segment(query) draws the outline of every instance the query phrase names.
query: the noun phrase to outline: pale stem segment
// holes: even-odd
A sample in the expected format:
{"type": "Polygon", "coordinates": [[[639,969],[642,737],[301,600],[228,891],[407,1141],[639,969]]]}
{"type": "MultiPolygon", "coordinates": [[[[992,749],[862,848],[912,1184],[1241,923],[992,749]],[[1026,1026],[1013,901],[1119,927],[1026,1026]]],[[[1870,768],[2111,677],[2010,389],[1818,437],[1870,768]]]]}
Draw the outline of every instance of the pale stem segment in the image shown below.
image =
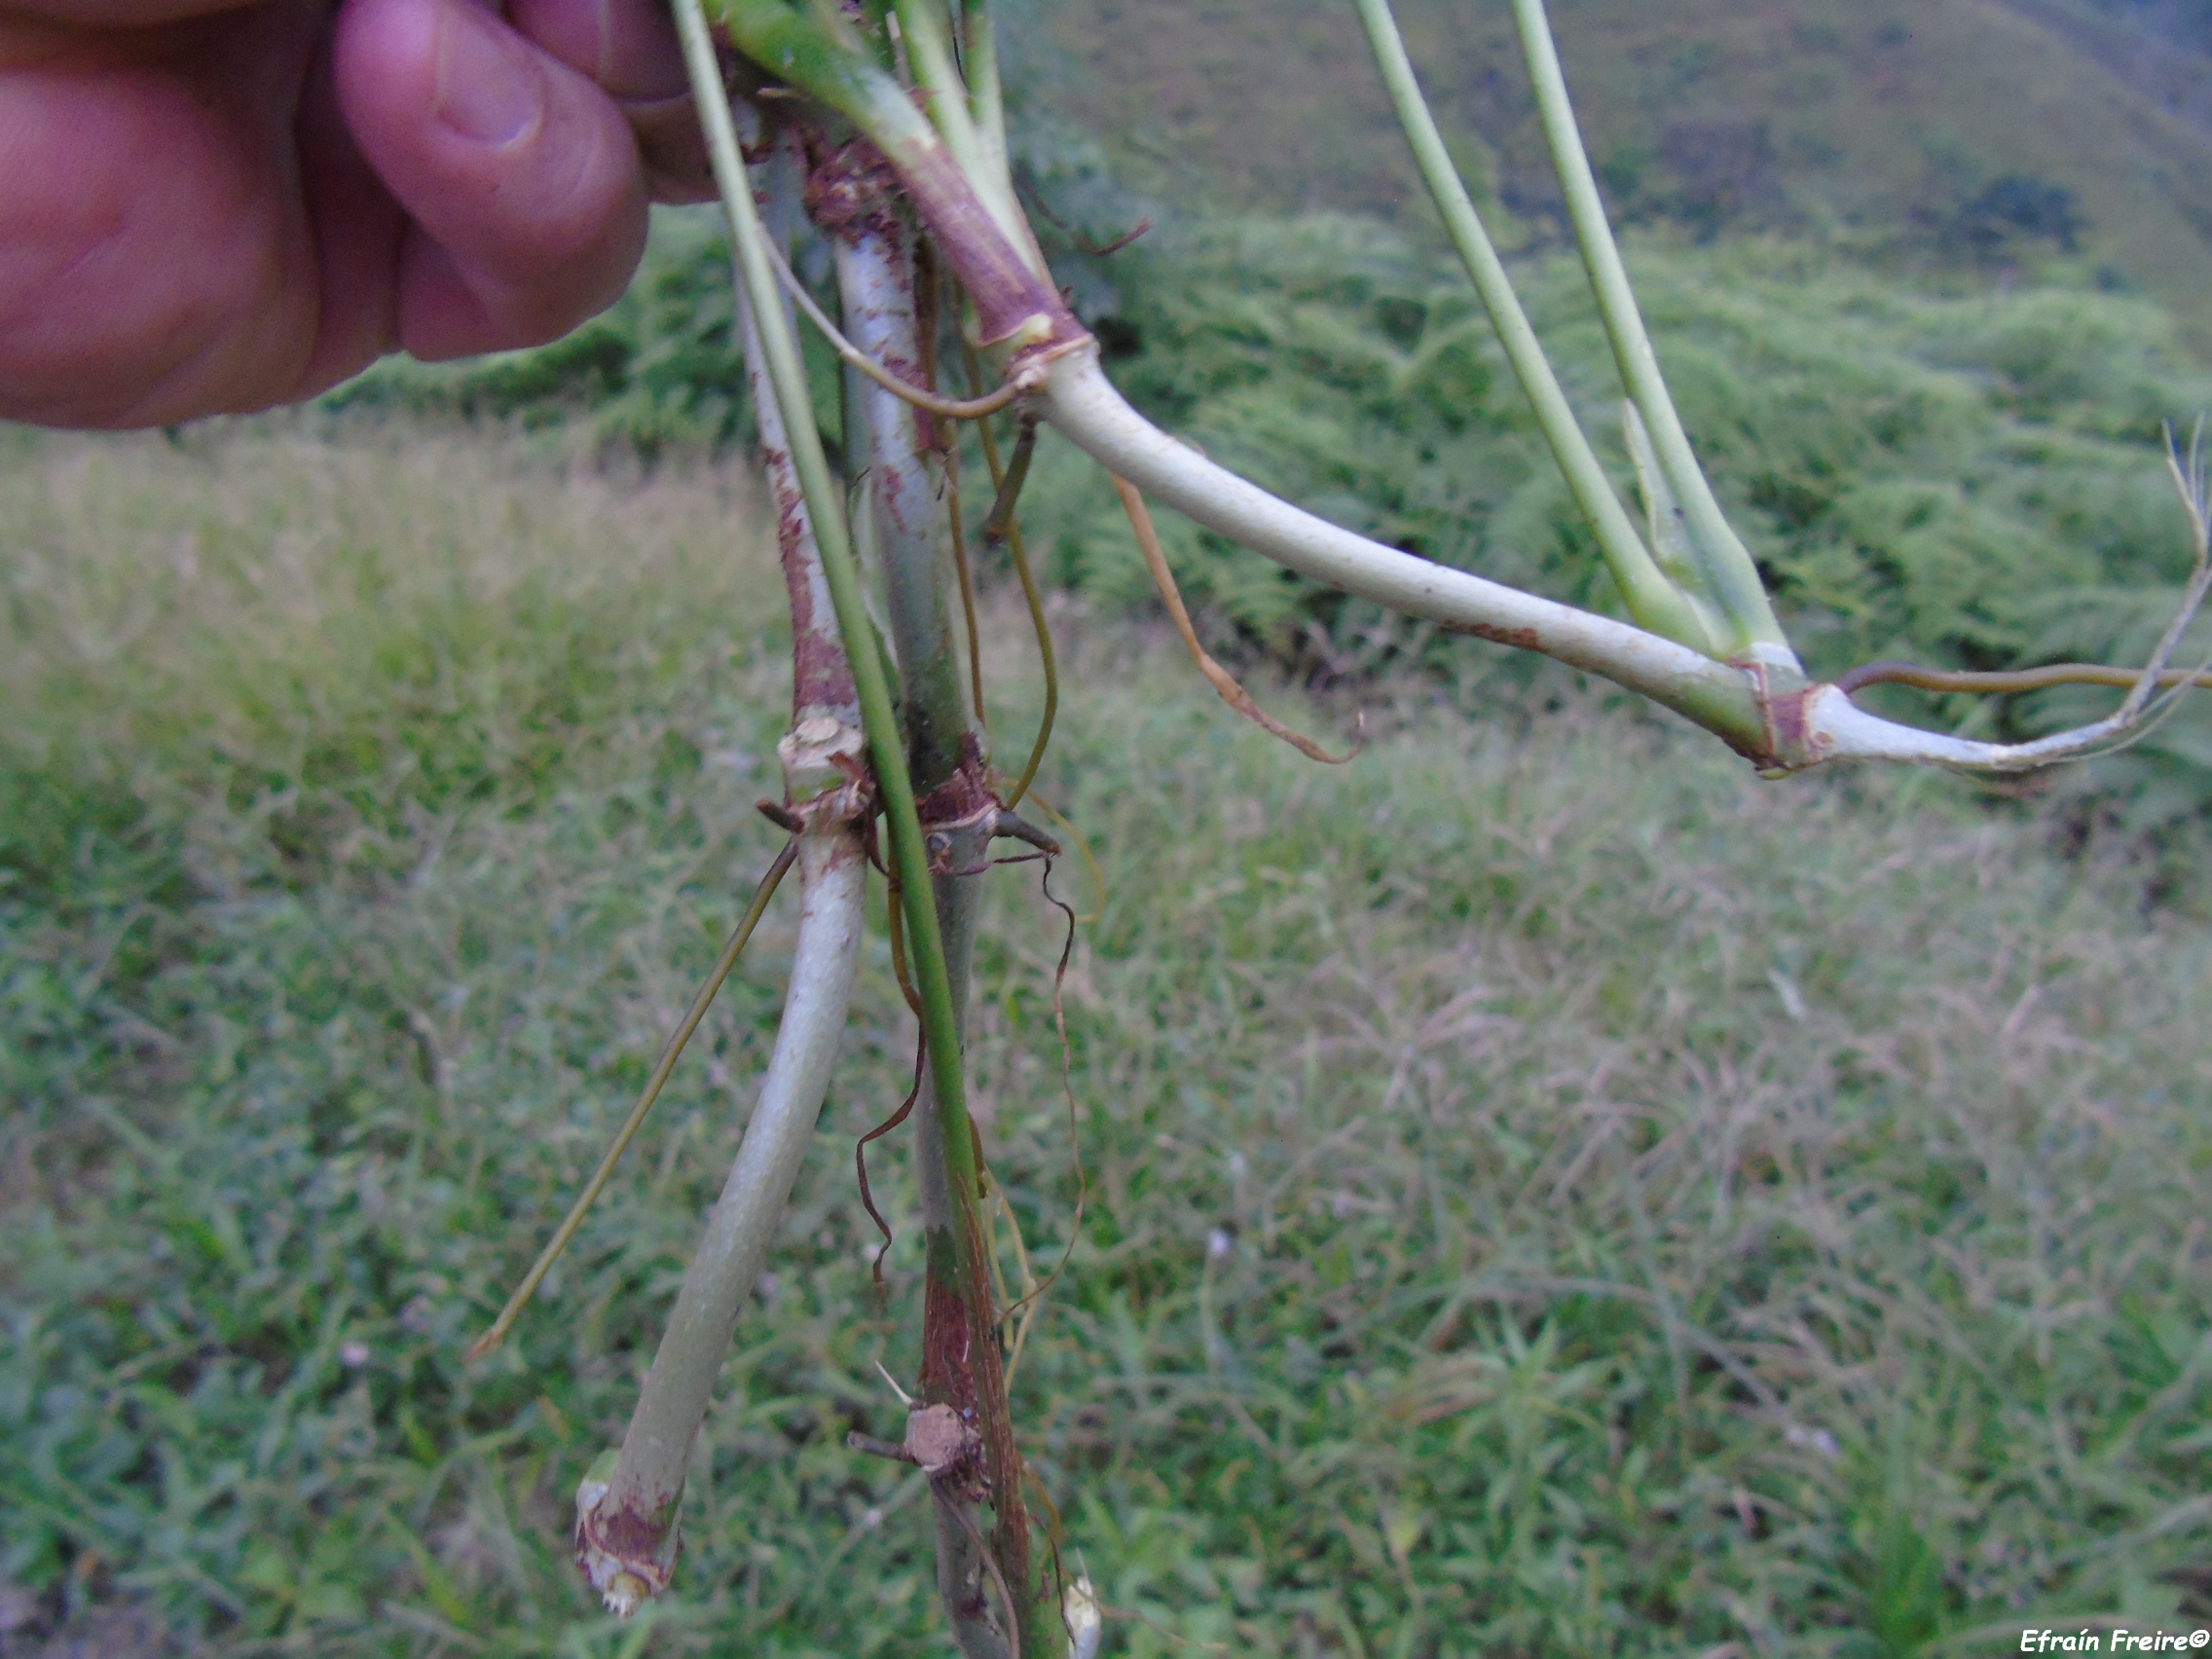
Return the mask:
{"type": "MultiPolygon", "coordinates": [[[[796,846],[802,888],[801,915],[785,1009],[759,1097],[719,1198],[684,1278],[615,1464],[579,1492],[576,1538],[580,1565],[610,1609],[625,1616],[670,1582],[679,1544],[679,1513],[688,1460],[745,1300],[758,1277],[817,1122],[845,1025],[863,928],[866,860],[859,830],[867,803],[846,776],[863,749],[854,688],[780,413],[768,395],[754,312],[741,293],[737,303],[739,329],[770,492],[778,506],[778,537],[793,626],[793,729],[780,746],[788,802],[806,816],[796,846]]],[[[781,216],[795,203],[799,178],[781,157],[770,189],[781,216]]]]}
{"type": "MultiPolygon", "coordinates": [[[[827,579],[849,654],[901,893],[940,1131],[934,1138],[943,1160],[956,1224],[931,1235],[929,1289],[945,1291],[951,1307],[925,1310],[925,1332],[935,1327],[959,1346],[958,1363],[971,1367],[983,1469],[998,1498],[992,1552],[1005,1579],[1018,1586],[1019,1647],[1026,1659],[1047,1659],[1065,1640],[1058,1616],[1041,1617],[1031,1585],[1020,1472],[1000,1371],[972,1130],[966,1111],[958,1008],[933,890],[933,858],[924,837],[886,665],[873,647],[857,561],[814,422],[794,329],[780,308],[765,236],[744,168],[725,91],[699,0],[676,0],[677,21],[729,225],[741,286],[754,305],[774,400],[783,412],[796,474],[813,519],[827,579]]],[[[748,54],[791,75],[804,55],[822,82],[882,121],[882,131],[862,121],[879,144],[892,132],[902,151],[889,157],[910,186],[909,165],[930,167],[965,231],[981,240],[987,254],[959,273],[981,313],[987,300],[1014,324],[999,337],[1047,342],[1073,324],[1055,295],[1040,284],[931,134],[917,152],[911,126],[868,88],[886,78],[812,22],[812,13],[748,0],[723,6],[722,15],[748,54]]],[[[914,114],[894,82],[891,103],[914,114]]]]}
{"type": "Polygon", "coordinates": [[[580,1500],[576,1538],[579,1562],[610,1610],[625,1617],[667,1585],[674,1568],[685,1469],[746,1298],[758,1277],[814,1130],[846,1022],[862,934],[866,863],[853,824],[832,814],[800,836],[801,915],[785,1010],[767,1073],[735,1161],[678,1294],[661,1345],[644,1386],[612,1476],[587,1509],[580,1500]]]}
{"type": "Polygon", "coordinates": [[[1053,359],[1034,399],[1039,413],[1108,470],[1205,527],[1327,585],[1467,634],[1537,651],[1606,677],[1692,719],[1754,758],[1764,756],[1767,736],[1753,679],[1738,668],[1638,628],[1383,546],[1280,500],[1155,427],[1124,401],[1103,373],[1094,348],[1087,346],[1053,359]]]}
{"type": "MultiPolygon", "coordinates": [[[[927,415],[871,381],[859,397],[867,445],[866,494],[875,531],[874,548],[884,580],[887,618],[899,666],[913,785],[923,794],[945,781],[958,768],[970,722],[954,642],[953,621],[944,574],[951,565],[943,504],[944,472],[927,415]]],[[[865,224],[831,239],[846,329],[857,348],[910,384],[920,384],[924,376],[914,301],[914,251],[910,233],[865,224]]]]}

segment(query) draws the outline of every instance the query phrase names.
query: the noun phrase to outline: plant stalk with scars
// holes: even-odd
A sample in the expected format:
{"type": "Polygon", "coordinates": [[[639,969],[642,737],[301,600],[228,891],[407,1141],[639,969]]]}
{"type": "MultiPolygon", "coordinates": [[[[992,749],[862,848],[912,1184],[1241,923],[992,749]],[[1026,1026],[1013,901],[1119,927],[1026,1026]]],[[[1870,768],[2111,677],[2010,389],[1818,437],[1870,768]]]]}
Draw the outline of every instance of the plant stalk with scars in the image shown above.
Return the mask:
{"type": "MultiPolygon", "coordinates": [[[[1051,844],[1014,817],[995,786],[980,718],[980,663],[964,685],[951,620],[953,551],[940,504],[958,500],[944,424],[1017,404],[1020,435],[1009,468],[984,428],[997,496],[981,538],[1014,551],[1051,676],[1051,645],[1012,515],[1039,424],[1049,425],[1113,475],[1165,603],[1181,608],[1143,497],[1328,587],[1610,679],[1710,730],[1771,776],[1855,758],[2017,770],[2085,755],[2124,738],[2205,675],[2168,665],[2212,582],[2212,515],[2198,445],[2168,454],[2193,535],[2196,567],[2174,621],[2110,719],[2027,744],[1979,744],[1880,719],[1851,703],[1853,689],[1923,672],[1886,663],[1827,685],[1808,680],[1684,432],[1603,212],[1541,0],[1510,0],[1549,149],[1625,392],[1624,432],[1644,506],[1640,528],[1573,415],[1430,114],[1385,0],[1354,0],[1417,163],[1621,594],[1629,619],[1602,616],[1376,543],[1278,499],[1149,423],[1115,389],[1031,235],[1011,171],[988,0],[676,0],[677,18],[729,225],[750,382],[778,515],[794,632],[794,714],[778,820],[794,829],[805,899],[792,990],[760,1100],[624,1443],[579,1490],[579,1556],[610,1605],[626,1611],[669,1583],[684,1468],[736,1316],[782,1209],[845,1022],[872,818],[885,823],[894,921],[921,1026],[913,1134],[925,1260],[919,1379],[902,1442],[854,1441],[931,1476],[940,1594],[956,1643],[970,1659],[1048,1659],[1096,1636],[1096,1608],[1033,1547],[992,1283],[980,1141],[965,1109],[963,1042],[979,877],[998,835],[1051,844]],[[867,382],[847,410],[883,587],[888,642],[871,625],[841,491],[821,443],[786,293],[795,294],[867,382]],[[843,327],[821,314],[780,251],[800,203],[834,256],[843,327]],[[948,399],[936,385],[937,303],[957,293],[970,370],[988,362],[1000,388],[948,399]],[[750,77],[744,121],[763,162],[749,174],[723,74],[750,77]]],[[[1261,714],[1180,620],[1195,659],[1227,700],[1318,758],[1336,759],[1261,714]]],[[[1036,776],[1043,734],[1010,798],[1036,776]]]]}

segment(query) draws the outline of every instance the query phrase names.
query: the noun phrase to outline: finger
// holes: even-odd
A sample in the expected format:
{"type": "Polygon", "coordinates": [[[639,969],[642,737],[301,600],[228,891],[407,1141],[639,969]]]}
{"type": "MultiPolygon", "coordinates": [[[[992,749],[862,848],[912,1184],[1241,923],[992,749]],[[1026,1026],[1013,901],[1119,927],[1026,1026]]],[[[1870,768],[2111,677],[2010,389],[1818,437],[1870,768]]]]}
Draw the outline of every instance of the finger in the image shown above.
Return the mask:
{"type": "Polygon", "coordinates": [[[313,350],[290,396],[311,397],[347,379],[399,346],[395,276],[409,228],[406,215],[364,160],[338,105],[327,41],[308,79],[297,124],[298,153],[318,279],[318,323],[313,350]]]}
{"type": "Polygon", "coordinates": [[[399,261],[396,330],[404,350],[430,359],[544,343],[605,308],[620,294],[644,247],[646,195],[636,140],[610,99],[592,82],[468,0],[349,0],[339,21],[333,54],[339,100],[363,156],[414,223],[399,261]]]}
{"type": "Polygon", "coordinates": [[[715,194],[710,161],[691,98],[682,48],[666,7],[648,0],[512,0],[508,15],[519,31],[565,63],[592,79],[614,99],[636,136],[652,195],[660,201],[703,201],[715,194]]]}
{"type": "Polygon", "coordinates": [[[591,80],[615,98],[656,100],[684,93],[688,85],[681,46],[671,18],[663,8],[638,0],[512,0],[508,14],[513,26],[532,42],[591,80]]]}
{"type": "Polygon", "coordinates": [[[208,412],[258,407],[281,396],[300,375],[316,326],[313,250],[288,171],[289,125],[317,19],[307,8],[269,9],[204,23],[79,42],[39,70],[0,70],[0,415],[54,424],[116,426],[163,423],[208,412]]]}

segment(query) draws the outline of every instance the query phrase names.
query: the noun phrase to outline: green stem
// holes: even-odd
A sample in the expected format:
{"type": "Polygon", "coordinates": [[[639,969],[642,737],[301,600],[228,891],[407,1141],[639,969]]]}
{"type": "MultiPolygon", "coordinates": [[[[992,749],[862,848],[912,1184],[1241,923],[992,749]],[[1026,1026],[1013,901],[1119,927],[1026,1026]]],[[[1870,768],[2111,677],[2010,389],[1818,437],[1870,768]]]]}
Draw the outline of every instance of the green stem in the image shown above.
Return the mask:
{"type": "Polygon", "coordinates": [[[989,0],[964,0],[962,18],[964,44],[963,57],[974,118],[993,162],[996,174],[1011,178],[1005,109],[995,32],[989,0]]]}
{"type": "MultiPolygon", "coordinates": [[[[1071,343],[1088,337],[1055,289],[1003,170],[985,167],[964,92],[931,100],[963,136],[964,156],[916,107],[910,95],[859,45],[804,9],[774,0],[717,0],[717,18],[745,55],[852,120],[889,161],[976,308],[978,344],[1019,349],[1071,343]]],[[[943,48],[942,24],[917,6],[912,25],[905,21],[910,0],[899,9],[910,55],[943,48]]],[[[959,83],[946,67],[948,92],[959,83]]]]}
{"type": "Polygon", "coordinates": [[[1394,110],[1447,231],[1460,256],[1570,491],[1593,531],[1632,615],[1644,628],[1713,655],[1725,633],[1656,565],[1582,429],[1438,130],[1386,0],[1355,0],[1394,110]]]}
{"type": "Polygon", "coordinates": [[[1679,507],[1713,600],[1726,615],[1737,638],[1727,642],[1728,654],[1753,656],[1771,668],[1802,673],[1769,603],[1751,554],[1729,525],[1695,456],[1669,392],[1610,228],[1574,115],[1542,0],[1512,0],[1534,95],[1574,234],[1624,385],[1647,426],[1658,467],[1679,507]]]}
{"type": "MultiPolygon", "coordinates": [[[[738,276],[755,315],[772,388],[781,412],[848,654],[899,880],[940,1133],[936,1135],[955,1221],[930,1247],[948,1256],[930,1275],[958,1297],[968,1329],[964,1346],[975,1372],[977,1422],[997,1498],[996,1554],[1010,1580],[1026,1586],[1026,1520],[990,1305],[987,1246],[980,1220],[974,1134],[965,1102],[959,1000],[950,975],[930,865],[887,669],[866,615],[860,573],[838,491],[830,473],[813,414],[794,326],[784,310],[700,0],[676,0],[676,18],[728,222],[738,276]]],[[[1023,1652],[1039,1659],[1051,1650],[1055,1619],[1023,1629],[1023,1652]]]]}
{"type": "Polygon", "coordinates": [[[728,219],[736,266],[756,320],[772,387],[780,406],[797,475],[813,522],[840,632],[847,642],[862,716],[903,891],[908,937],[933,1069],[941,1097],[958,1108],[964,1100],[956,1019],[935,907],[930,899],[930,871],[889,677],[880,655],[864,643],[873,639],[841,498],[822,448],[795,334],[780,303],[779,292],[699,0],[677,0],[677,18],[728,219]]]}

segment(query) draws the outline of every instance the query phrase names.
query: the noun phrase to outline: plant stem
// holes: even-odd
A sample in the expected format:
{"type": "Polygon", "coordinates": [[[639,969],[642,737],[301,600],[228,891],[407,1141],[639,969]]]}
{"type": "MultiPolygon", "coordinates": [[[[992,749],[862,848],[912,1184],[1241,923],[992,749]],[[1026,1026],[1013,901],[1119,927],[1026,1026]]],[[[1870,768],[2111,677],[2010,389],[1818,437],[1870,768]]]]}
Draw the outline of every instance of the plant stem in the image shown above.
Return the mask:
{"type": "Polygon", "coordinates": [[[1541,122],[1569,217],[1623,384],[1646,424],[1660,470],[1682,512],[1685,528],[1704,568],[1707,587],[1736,633],[1726,654],[1747,656],[1802,683],[1802,673],[1770,606],[1751,557],[1727,522],[1687,439],[1663,377],[1613,237],[1575,119],[1542,0],[1512,0],[1541,122]]]}
{"type": "Polygon", "coordinates": [[[1013,193],[1002,130],[995,145],[977,120],[969,92],[954,62],[942,0],[897,0],[896,8],[915,76],[926,96],[928,113],[953,159],[1010,239],[1031,251],[1033,265],[1042,270],[1043,260],[1013,193]]]}
{"type": "Polygon", "coordinates": [[[962,17],[964,43],[963,58],[974,119],[981,134],[996,174],[1011,178],[1003,92],[992,11],[989,0],[963,0],[962,17]]]}
{"type": "MultiPolygon", "coordinates": [[[[964,1293],[935,1326],[963,1346],[959,1358],[972,1367],[986,1471],[997,1495],[994,1552],[1008,1581],[1022,1586],[1021,1615],[1032,1614],[1019,1456],[1014,1449],[988,1296],[987,1245],[980,1222],[973,1134],[965,1105],[959,1009],[933,893],[933,874],[885,665],[870,642],[858,567],[812,416],[794,328],[776,301],[775,279],[700,0],[676,0],[676,18],[729,225],[741,287],[755,308],[774,400],[783,413],[795,471],[814,523],[825,574],[849,652],[864,724],[899,876],[935,1100],[941,1157],[956,1225],[931,1233],[931,1286],[964,1293]]],[[[1058,1620],[1046,1617],[1022,1632],[1024,1659],[1040,1659],[1054,1650],[1058,1620]]],[[[752,3],[724,15],[775,13],[786,22],[798,14],[752,3]]]]}
{"type": "MultiPolygon", "coordinates": [[[[998,811],[983,781],[983,756],[974,742],[953,643],[950,566],[937,504],[940,461],[923,419],[888,392],[864,393],[877,552],[905,699],[907,756],[934,869],[931,884],[961,1043],[979,894],[978,871],[987,865],[998,811]]],[[[963,1110],[948,1110],[933,1076],[923,1088],[914,1116],[917,1179],[927,1258],[921,1398],[972,1412],[983,1436],[999,1513],[986,1563],[975,1559],[981,1537],[958,1493],[945,1492],[937,1510],[940,1596],[961,1649],[973,1659],[999,1659],[1008,1643],[994,1624],[987,1581],[1028,1584],[1026,1527],[1003,1378],[998,1375],[997,1310],[981,1225],[973,1135],[963,1110]]],[[[890,362],[920,364],[911,235],[887,215],[866,215],[835,248],[846,319],[866,350],[890,362]]],[[[1039,1648],[1017,1612],[1023,1655],[1039,1648]]]]}
{"type": "MultiPolygon", "coordinates": [[[[859,749],[853,681],[827,596],[811,517],[800,496],[781,414],[768,390],[754,310],[740,294],[738,324],[769,483],[778,506],[778,537],[793,626],[793,728],[781,745],[788,804],[814,808],[794,842],[804,897],[785,1011],[759,1100],[698,1250],[689,1265],[613,1470],[579,1493],[578,1545],[581,1565],[611,1609],[627,1615],[643,1597],[665,1587],[676,1558],[678,1511],[689,1456],[743,1304],[759,1273],[818,1116],[846,1018],[861,936],[866,864],[857,823],[863,804],[836,762],[859,749]]],[[[799,180],[787,161],[776,168],[771,193],[782,211],[795,203],[799,180]]]]}
{"type": "Polygon", "coordinates": [[[1204,526],[1317,581],[1458,631],[1546,654],[1622,683],[1683,715],[1754,758],[1769,759],[1769,735],[1753,677],[1731,665],[1642,630],[1382,546],[1281,501],[1161,432],[1126,404],[1100,369],[1093,347],[1054,359],[1035,401],[1055,427],[1113,473],[1204,526]]]}
{"type": "MultiPolygon", "coordinates": [[[[698,0],[676,0],[677,20],[729,227],[738,279],[757,323],[772,399],[782,413],[794,473],[813,522],[825,578],[843,639],[856,642],[873,639],[840,497],[822,448],[794,329],[781,307],[763,228],[752,196],[711,36],[698,0]]],[[[857,645],[848,654],[860,710],[904,893],[909,940],[934,1065],[954,1099],[961,1095],[957,1029],[935,909],[928,898],[930,872],[886,665],[877,651],[857,645]]],[[[777,23],[790,23],[797,15],[777,4],[749,10],[775,14],[777,23]]]]}
{"type": "Polygon", "coordinates": [[[1054,345],[1087,337],[1051,282],[1012,193],[968,178],[962,164],[902,86],[869,57],[857,41],[843,40],[809,8],[789,6],[782,0],[718,0],[717,16],[740,52],[853,121],[882,151],[939,240],[976,310],[978,344],[1021,348],[1054,345]]]}
{"type": "Polygon", "coordinates": [[[1422,92],[1386,0],[1355,0],[1394,109],[1425,183],[1575,501],[1591,527],[1633,617],[1650,632],[1716,656],[1723,635],[1694,600],[1679,590],[1653,559],[1584,433],[1452,159],[1422,92]]]}
{"type": "MultiPolygon", "coordinates": [[[[925,793],[948,780],[958,768],[969,723],[943,571],[949,562],[940,505],[943,478],[932,430],[923,428],[924,416],[891,392],[870,383],[858,399],[867,437],[867,492],[875,528],[875,549],[886,586],[887,614],[904,699],[908,763],[917,793],[925,793]]],[[[923,378],[914,307],[911,237],[889,234],[865,215],[852,235],[836,237],[833,244],[845,323],[859,348],[911,382],[923,378]]]]}
{"type": "Polygon", "coordinates": [[[757,1278],[813,1132],[846,1021],[861,938],[866,863],[853,823],[830,816],[799,837],[803,903],[786,1007],[766,1077],[732,1168],[682,1283],[606,1492],[578,1523],[579,1560],[611,1610],[627,1616],[649,1594],[665,1588],[674,1566],[678,1512],[688,1459],[746,1297],[757,1278]]]}

